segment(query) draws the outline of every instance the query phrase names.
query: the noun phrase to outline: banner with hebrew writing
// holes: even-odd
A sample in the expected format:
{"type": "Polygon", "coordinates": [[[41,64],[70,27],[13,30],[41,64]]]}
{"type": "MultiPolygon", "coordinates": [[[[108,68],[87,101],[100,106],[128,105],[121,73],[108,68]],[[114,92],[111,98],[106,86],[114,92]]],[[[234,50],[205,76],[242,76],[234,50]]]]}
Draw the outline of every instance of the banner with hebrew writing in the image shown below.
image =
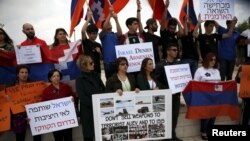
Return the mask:
{"type": "Polygon", "coordinates": [[[234,0],[200,0],[200,7],[201,19],[204,20],[232,20],[234,16],[234,0]]]}
{"type": "Polygon", "coordinates": [[[92,97],[94,116],[95,133],[95,137],[97,141],[107,141],[111,140],[116,141],[136,141],[157,140],[171,138],[172,132],[172,123],[171,125],[172,117],[172,96],[170,90],[148,90],[146,91],[140,91],[139,93],[131,92],[123,92],[123,96],[120,96],[116,93],[101,94],[93,95],[92,97]]]}
{"type": "Polygon", "coordinates": [[[75,110],[74,103],[72,100],[72,97],[68,97],[64,98],[53,100],[38,103],[27,105],[25,105],[26,110],[28,117],[30,120],[30,126],[33,137],[35,135],[43,134],[64,129],[76,127],[78,126],[78,123],[75,110]]]}

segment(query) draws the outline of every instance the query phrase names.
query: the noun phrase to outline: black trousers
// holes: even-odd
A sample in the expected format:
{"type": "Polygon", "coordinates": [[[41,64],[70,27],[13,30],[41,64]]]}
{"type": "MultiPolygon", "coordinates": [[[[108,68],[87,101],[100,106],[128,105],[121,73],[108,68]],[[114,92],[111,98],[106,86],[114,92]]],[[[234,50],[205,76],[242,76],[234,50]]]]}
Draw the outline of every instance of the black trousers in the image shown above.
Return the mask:
{"type": "MultiPolygon", "coordinates": [[[[16,134],[16,141],[25,141],[26,130],[25,132],[17,133],[16,134]]],[[[33,136],[33,141],[41,141],[41,135],[35,135],[37,136],[33,136]]]]}
{"type": "Polygon", "coordinates": [[[68,128],[70,129],[66,129],[58,131],[53,132],[54,137],[55,141],[72,141],[72,128],[68,128]]]}
{"type": "Polygon", "coordinates": [[[177,124],[179,114],[180,108],[180,93],[172,95],[172,138],[175,138],[176,137],[176,133],[175,131],[177,124]]]}
{"type": "Polygon", "coordinates": [[[242,121],[242,125],[248,125],[250,118],[250,98],[243,98],[243,106],[242,121]]]}

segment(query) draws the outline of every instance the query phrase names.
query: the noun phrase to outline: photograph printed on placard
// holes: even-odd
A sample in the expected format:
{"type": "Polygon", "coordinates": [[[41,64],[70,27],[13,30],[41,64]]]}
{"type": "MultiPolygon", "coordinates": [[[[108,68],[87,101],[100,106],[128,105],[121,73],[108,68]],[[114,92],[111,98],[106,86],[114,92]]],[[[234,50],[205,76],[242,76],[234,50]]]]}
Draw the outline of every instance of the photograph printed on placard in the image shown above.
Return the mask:
{"type": "Polygon", "coordinates": [[[136,95],[135,100],[136,105],[145,104],[151,104],[151,100],[152,102],[151,97],[152,96],[137,96],[136,95]]]}
{"type": "Polygon", "coordinates": [[[114,105],[114,99],[112,98],[103,98],[105,99],[100,99],[100,108],[113,107],[114,105]]]}
{"type": "Polygon", "coordinates": [[[165,103],[165,96],[163,95],[156,95],[158,96],[153,96],[153,104],[158,103],[165,103]]]}

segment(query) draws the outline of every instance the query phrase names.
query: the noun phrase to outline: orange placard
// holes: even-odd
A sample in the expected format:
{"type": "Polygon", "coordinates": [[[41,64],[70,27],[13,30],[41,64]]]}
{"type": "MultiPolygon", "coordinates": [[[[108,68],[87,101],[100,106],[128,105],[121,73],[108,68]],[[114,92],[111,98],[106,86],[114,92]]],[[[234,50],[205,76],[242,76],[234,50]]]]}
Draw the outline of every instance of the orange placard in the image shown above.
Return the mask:
{"type": "Polygon", "coordinates": [[[5,91],[3,90],[4,91],[0,91],[0,132],[10,130],[10,111],[7,98],[5,94],[5,91]]]}
{"type": "Polygon", "coordinates": [[[240,97],[243,98],[249,98],[250,96],[250,90],[249,86],[250,80],[250,65],[243,65],[242,67],[242,71],[240,83],[240,97]]]}
{"type": "Polygon", "coordinates": [[[24,106],[28,104],[39,102],[41,101],[41,96],[43,91],[46,86],[47,85],[43,82],[32,82],[34,83],[29,83],[15,86],[7,88],[6,89],[6,94],[9,95],[10,99],[10,105],[12,113],[14,114],[26,111],[24,106]]]}

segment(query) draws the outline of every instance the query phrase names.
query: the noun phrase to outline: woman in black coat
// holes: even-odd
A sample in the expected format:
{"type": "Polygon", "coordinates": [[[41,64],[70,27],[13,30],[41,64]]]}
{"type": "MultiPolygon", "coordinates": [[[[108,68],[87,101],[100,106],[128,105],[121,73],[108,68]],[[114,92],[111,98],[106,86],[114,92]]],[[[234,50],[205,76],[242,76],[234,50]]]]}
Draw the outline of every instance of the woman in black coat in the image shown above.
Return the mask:
{"type": "Polygon", "coordinates": [[[132,75],[127,74],[128,64],[128,62],[126,58],[124,57],[119,57],[118,59],[117,57],[115,64],[116,62],[116,73],[107,80],[106,85],[106,91],[109,92],[116,92],[121,95],[123,91],[134,91],[139,92],[139,90],[136,83],[134,76],[132,75]]]}
{"type": "Polygon", "coordinates": [[[153,69],[153,60],[150,58],[147,58],[143,59],[141,66],[140,72],[137,76],[137,83],[141,91],[142,90],[152,90],[159,89],[160,87],[160,85],[158,81],[156,81],[155,77],[154,79],[153,71],[154,67],[153,69]]]}
{"type": "Polygon", "coordinates": [[[93,94],[104,93],[105,91],[105,87],[100,77],[97,73],[93,71],[94,69],[94,64],[93,59],[89,56],[80,56],[77,61],[77,64],[81,71],[82,71],[80,75],[76,80],[76,90],[79,95],[80,101],[80,117],[82,124],[82,132],[84,137],[84,141],[93,141],[95,136],[94,131],[94,120],[93,113],[92,100],[92,96],[93,94]]]}

